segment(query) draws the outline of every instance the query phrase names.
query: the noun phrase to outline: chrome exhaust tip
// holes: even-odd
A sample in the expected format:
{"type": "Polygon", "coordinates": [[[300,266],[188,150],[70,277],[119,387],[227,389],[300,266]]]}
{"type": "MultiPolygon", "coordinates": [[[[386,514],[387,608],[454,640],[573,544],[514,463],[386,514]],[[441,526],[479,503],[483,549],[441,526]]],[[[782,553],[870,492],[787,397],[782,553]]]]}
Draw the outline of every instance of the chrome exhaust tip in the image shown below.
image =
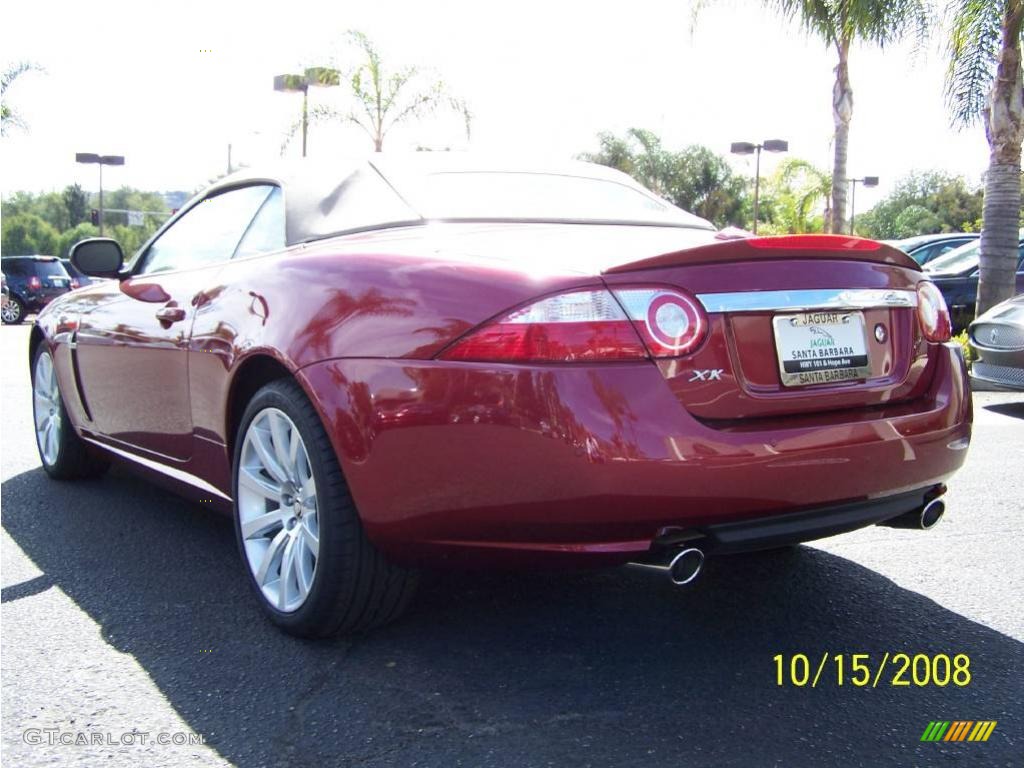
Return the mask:
{"type": "Polygon", "coordinates": [[[685,586],[695,581],[702,572],[705,559],[703,551],[696,548],[687,548],[679,552],[671,561],[668,567],[668,574],[673,584],[677,586],[685,586]]]}
{"type": "Polygon", "coordinates": [[[944,516],[945,508],[945,502],[941,499],[934,499],[924,506],[920,514],[920,530],[929,530],[939,523],[944,516]]]}
{"type": "Polygon", "coordinates": [[[701,573],[704,565],[705,555],[702,550],[691,547],[676,551],[662,552],[651,556],[649,560],[631,562],[627,565],[666,574],[674,586],[685,586],[693,583],[701,573]]]}
{"type": "Polygon", "coordinates": [[[940,498],[935,498],[927,503],[921,508],[883,522],[879,524],[885,527],[916,530],[929,530],[933,528],[941,521],[945,511],[945,502],[940,498]]]}

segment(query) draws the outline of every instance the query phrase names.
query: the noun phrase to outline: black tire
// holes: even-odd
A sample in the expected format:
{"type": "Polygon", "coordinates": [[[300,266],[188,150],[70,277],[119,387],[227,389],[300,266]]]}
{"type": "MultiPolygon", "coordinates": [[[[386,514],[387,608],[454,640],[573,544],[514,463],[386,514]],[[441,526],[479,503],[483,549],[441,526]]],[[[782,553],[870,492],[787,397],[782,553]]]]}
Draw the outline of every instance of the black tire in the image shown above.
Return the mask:
{"type": "MultiPolygon", "coordinates": [[[[52,464],[46,460],[37,431],[36,442],[43,470],[52,478],[63,481],[95,478],[104,474],[110,466],[110,460],[91,449],[79,436],[70,421],[58,386],[59,432],[56,455],[52,464]]],[[[50,354],[45,342],[40,344],[33,356],[31,371],[32,383],[34,392],[38,361],[41,356],[50,354]]],[[[33,395],[33,427],[36,423],[36,399],[33,395]]]]}
{"type": "Polygon", "coordinates": [[[236,538],[247,579],[263,610],[273,623],[289,634],[310,638],[365,632],[396,619],[410,602],[418,583],[418,573],[389,562],[368,540],[331,443],[316,411],[299,385],[291,379],[279,379],[258,390],[246,407],[235,439],[232,484],[236,538]],[[285,413],[296,426],[306,448],[316,489],[319,549],[311,587],[304,603],[293,612],[283,612],[269,602],[258,584],[247,559],[241,529],[238,483],[243,444],[248,427],[262,410],[273,407],[285,413]]]}
{"type": "Polygon", "coordinates": [[[6,305],[2,314],[2,320],[3,324],[20,324],[24,319],[26,314],[24,304],[16,296],[12,295],[3,303],[6,305]]]}

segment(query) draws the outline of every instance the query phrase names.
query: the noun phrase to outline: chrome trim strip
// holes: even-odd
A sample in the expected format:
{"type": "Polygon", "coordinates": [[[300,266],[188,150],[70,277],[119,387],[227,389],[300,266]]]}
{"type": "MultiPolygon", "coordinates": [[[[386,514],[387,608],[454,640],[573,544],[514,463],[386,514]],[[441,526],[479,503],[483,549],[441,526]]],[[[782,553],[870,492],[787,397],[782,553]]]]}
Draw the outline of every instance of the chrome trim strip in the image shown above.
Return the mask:
{"type": "Polygon", "coordinates": [[[167,465],[114,446],[86,435],[81,435],[82,439],[90,443],[115,454],[122,458],[139,464],[147,468],[163,474],[172,479],[192,486],[198,489],[217,496],[226,501],[231,502],[231,497],[225,494],[218,489],[202,479],[188,472],[167,465]]]}
{"type": "Polygon", "coordinates": [[[829,309],[860,309],[894,307],[911,308],[918,306],[917,291],[901,289],[817,289],[813,290],[789,290],[710,293],[698,294],[697,298],[703,305],[708,313],[729,313],[775,311],[795,311],[829,309]]]}

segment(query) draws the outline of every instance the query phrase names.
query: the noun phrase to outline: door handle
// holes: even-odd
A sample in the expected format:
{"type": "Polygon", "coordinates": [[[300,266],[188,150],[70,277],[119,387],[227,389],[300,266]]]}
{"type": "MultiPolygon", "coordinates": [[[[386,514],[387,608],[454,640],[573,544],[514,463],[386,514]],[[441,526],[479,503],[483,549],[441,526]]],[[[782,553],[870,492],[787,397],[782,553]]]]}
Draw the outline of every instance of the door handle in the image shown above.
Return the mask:
{"type": "Polygon", "coordinates": [[[156,311],[156,316],[159,321],[163,323],[172,323],[184,320],[186,315],[185,309],[178,307],[164,307],[156,311]]]}

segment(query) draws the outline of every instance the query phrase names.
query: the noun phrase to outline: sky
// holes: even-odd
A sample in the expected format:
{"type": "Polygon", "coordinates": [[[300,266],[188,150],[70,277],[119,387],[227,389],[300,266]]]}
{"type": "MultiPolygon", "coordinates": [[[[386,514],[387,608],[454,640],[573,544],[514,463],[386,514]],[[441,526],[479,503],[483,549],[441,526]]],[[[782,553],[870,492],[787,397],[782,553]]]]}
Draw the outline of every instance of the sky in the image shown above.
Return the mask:
{"type": "MultiPolygon", "coordinates": [[[[787,138],[791,154],[831,168],[833,52],[795,26],[763,10],[758,0],[724,0],[708,4],[694,23],[688,0],[617,3],[520,0],[498,4],[469,1],[332,3],[288,2],[67,3],[40,0],[6,4],[0,39],[0,64],[30,59],[46,71],[28,74],[8,90],[9,101],[29,123],[29,131],[0,139],[0,193],[55,190],[76,182],[95,190],[97,167],[74,164],[75,152],[125,155],[126,166],[106,169],[104,186],[193,191],[226,170],[229,143],[234,161],[253,164],[279,157],[288,127],[298,118],[301,96],[273,92],[272,76],[332,61],[347,29],[361,29],[377,44],[387,65],[416,65],[436,73],[474,113],[469,149],[541,157],[569,157],[597,147],[596,133],[637,127],[655,130],[669,149],[700,142],[725,155],[731,142],[787,138]]],[[[908,44],[885,48],[857,47],[850,56],[855,105],[849,156],[850,176],[879,175],[880,188],[857,191],[858,211],[881,199],[898,179],[913,170],[944,169],[978,184],[989,159],[983,128],[952,131],[943,99],[944,55],[938,43],[915,53],[908,44]]],[[[385,150],[468,146],[464,129],[455,116],[441,116],[395,130],[385,141],[385,150]]],[[[314,159],[373,150],[368,138],[357,129],[322,126],[310,129],[309,156],[314,159]]],[[[310,103],[341,103],[342,89],[315,89],[310,103]]],[[[751,158],[730,157],[737,171],[753,175],[751,158]]],[[[769,174],[780,156],[765,155],[762,169],[769,174]]],[[[298,139],[289,143],[285,156],[299,152],[298,139]]]]}

